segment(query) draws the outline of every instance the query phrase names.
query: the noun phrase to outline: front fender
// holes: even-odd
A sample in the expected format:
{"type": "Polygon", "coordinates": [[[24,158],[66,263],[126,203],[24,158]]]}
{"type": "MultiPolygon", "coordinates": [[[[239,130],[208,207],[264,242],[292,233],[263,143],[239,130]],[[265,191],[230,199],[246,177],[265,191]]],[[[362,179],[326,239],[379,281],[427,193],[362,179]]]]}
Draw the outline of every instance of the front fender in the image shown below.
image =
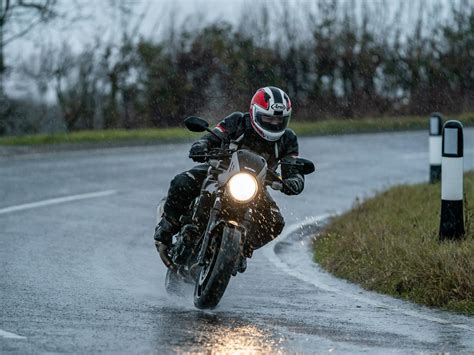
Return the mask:
{"type": "Polygon", "coordinates": [[[235,230],[239,230],[240,240],[240,244],[242,244],[246,234],[246,228],[242,225],[232,220],[221,219],[212,225],[205,236],[199,253],[198,258],[199,265],[203,265],[206,251],[209,243],[210,238],[216,231],[219,232],[223,230],[227,227],[228,229],[235,230]]]}
{"type": "Polygon", "coordinates": [[[238,229],[242,236],[245,236],[247,231],[247,230],[242,224],[232,220],[224,220],[224,219],[217,222],[212,230],[213,231],[217,228],[221,227],[222,228],[226,226],[227,227],[231,229],[238,229]]]}

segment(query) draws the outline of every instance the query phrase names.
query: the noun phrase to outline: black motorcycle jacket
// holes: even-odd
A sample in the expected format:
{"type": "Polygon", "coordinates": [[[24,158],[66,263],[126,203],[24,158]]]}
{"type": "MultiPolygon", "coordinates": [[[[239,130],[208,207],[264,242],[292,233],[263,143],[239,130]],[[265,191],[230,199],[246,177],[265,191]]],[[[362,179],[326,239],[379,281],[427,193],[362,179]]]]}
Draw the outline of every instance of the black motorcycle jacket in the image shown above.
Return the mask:
{"type": "MultiPolygon", "coordinates": [[[[299,153],[297,137],[293,130],[287,128],[281,138],[274,142],[268,141],[259,136],[252,127],[249,113],[234,112],[222,120],[213,130],[217,135],[225,139],[233,141],[237,145],[239,149],[248,149],[264,157],[267,161],[268,167],[275,169],[279,161],[297,157],[299,153]]],[[[281,173],[284,180],[288,179],[292,180],[293,192],[282,191],[287,194],[298,194],[302,192],[304,188],[304,176],[297,171],[286,166],[282,165],[281,173]]],[[[206,145],[208,149],[219,147],[221,142],[211,134],[207,134],[193,144],[206,145]]]]}

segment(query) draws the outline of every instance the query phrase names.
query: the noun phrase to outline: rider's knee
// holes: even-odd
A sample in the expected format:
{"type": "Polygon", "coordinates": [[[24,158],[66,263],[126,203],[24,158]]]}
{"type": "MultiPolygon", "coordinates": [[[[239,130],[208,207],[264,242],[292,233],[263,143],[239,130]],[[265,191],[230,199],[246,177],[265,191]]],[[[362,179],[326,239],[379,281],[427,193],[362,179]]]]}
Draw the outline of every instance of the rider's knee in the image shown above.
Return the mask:
{"type": "Polygon", "coordinates": [[[188,189],[194,185],[194,180],[190,175],[188,172],[184,172],[175,176],[172,180],[170,185],[172,190],[179,190],[188,189]]]}
{"type": "Polygon", "coordinates": [[[274,233],[275,237],[281,234],[282,231],[285,225],[285,223],[284,218],[280,215],[276,222],[274,226],[274,233]]]}
{"type": "Polygon", "coordinates": [[[282,215],[279,211],[275,211],[277,212],[272,214],[272,222],[271,233],[274,237],[275,238],[280,235],[285,225],[285,223],[284,219],[282,215]]]}
{"type": "Polygon", "coordinates": [[[250,250],[254,250],[259,249],[279,236],[283,229],[285,224],[283,217],[277,218],[279,219],[274,218],[270,224],[262,226],[261,225],[252,230],[250,234],[251,238],[247,243],[250,250]]]}

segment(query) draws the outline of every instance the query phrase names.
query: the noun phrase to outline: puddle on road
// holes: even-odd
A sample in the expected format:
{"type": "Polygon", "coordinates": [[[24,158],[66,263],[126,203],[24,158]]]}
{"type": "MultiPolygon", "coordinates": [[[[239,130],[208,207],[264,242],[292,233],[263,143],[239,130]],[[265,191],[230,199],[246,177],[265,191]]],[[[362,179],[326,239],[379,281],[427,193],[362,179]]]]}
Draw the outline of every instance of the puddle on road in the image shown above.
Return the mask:
{"type": "Polygon", "coordinates": [[[284,352],[282,338],[276,338],[270,333],[261,329],[256,325],[241,319],[237,316],[233,316],[197,311],[189,311],[170,310],[159,328],[157,343],[160,344],[157,348],[162,350],[162,344],[167,344],[170,350],[177,353],[204,353],[208,354],[235,353],[267,353],[278,354],[284,352]]]}

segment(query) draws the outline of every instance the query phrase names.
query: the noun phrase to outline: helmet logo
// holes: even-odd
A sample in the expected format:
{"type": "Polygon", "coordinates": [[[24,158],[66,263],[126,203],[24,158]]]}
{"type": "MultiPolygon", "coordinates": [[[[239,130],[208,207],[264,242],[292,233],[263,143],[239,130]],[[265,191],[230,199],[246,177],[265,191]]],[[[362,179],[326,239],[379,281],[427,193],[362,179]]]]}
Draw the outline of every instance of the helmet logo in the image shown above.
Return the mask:
{"type": "Polygon", "coordinates": [[[284,104],[280,103],[274,103],[271,107],[273,110],[278,111],[283,111],[287,108],[286,107],[284,104]]]}

